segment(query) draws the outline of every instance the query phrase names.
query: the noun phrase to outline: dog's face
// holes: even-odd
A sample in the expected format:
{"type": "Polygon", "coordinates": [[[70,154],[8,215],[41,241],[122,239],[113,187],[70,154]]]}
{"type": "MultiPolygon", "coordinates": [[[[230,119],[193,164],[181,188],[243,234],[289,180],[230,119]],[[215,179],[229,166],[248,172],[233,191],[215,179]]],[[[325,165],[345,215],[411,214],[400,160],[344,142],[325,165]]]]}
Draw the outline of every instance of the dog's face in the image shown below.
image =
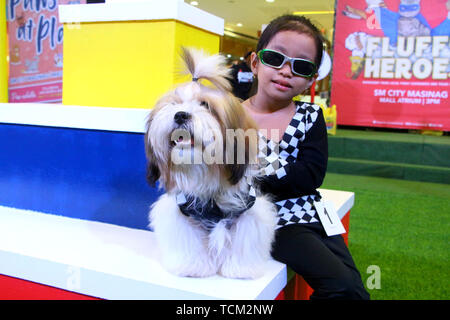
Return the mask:
{"type": "Polygon", "coordinates": [[[256,135],[256,128],[253,122],[246,114],[238,99],[227,92],[213,89],[192,81],[177,88],[160,99],[149,115],[146,133],[146,151],[148,159],[148,180],[153,186],[158,179],[167,191],[174,189],[191,192],[195,189],[199,192],[206,192],[201,187],[211,190],[217,189],[223,183],[235,184],[242,178],[250,159],[256,159],[256,142],[252,141],[255,148],[251,148],[249,143],[239,143],[244,134],[251,134],[256,135]],[[239,160],[240,155],[245,157],[239,160]]]}

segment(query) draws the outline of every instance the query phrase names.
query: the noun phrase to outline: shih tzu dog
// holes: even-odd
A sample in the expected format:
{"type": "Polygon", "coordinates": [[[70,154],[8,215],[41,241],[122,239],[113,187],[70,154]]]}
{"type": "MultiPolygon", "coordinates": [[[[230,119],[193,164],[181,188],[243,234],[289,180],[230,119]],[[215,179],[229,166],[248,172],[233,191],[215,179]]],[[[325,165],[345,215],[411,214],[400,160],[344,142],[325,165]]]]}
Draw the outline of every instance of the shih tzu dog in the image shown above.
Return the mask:
{"type": "Polygon", "coordinates": [[[221,55],[206,56],[202,51],[183,49],[182,57],[192,81],[183,84],[163,96],[151,111],[147,120],[145,137],[149,184],[155,185],[157,181],[166,192],[152,206],[150,212],[150,227],[155,233],[162,255],[162,263],[170,272],[182,276],[205,277],[217,274],[232,278],[257,278],[263,274],[265,264],[269,258],[274,235],[276,211],[274,205],[264,196],[257,195],[252,183],[256,171],[258,151],[256,126],[246,113],[239,100],[230,93],[230,87],[225,59],[221,55]]]}

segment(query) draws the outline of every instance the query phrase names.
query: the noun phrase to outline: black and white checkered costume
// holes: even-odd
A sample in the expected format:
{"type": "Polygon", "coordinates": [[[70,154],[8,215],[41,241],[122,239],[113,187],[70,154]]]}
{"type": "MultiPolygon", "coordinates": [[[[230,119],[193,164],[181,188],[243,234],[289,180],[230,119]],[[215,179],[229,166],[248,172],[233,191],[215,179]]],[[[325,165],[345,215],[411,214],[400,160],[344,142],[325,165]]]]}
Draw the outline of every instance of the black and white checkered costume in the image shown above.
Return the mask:
{"type": "Polygon", "coordinates": [[[278,210],[278,227],[295,223],[305,223],[320,222],[313,204],[315,200],[320,200],[320,193],[316,190],[322,183],[326,171],[328,154],[327,133],[322,111],[320,107],[310,103],[296,102],[296,112],[285,131],[279,143],[267,139],[261,134],[261,138],[259,159],[266,176],[259,180],[259,185],[262,192],[272,194],[278,210]]]}

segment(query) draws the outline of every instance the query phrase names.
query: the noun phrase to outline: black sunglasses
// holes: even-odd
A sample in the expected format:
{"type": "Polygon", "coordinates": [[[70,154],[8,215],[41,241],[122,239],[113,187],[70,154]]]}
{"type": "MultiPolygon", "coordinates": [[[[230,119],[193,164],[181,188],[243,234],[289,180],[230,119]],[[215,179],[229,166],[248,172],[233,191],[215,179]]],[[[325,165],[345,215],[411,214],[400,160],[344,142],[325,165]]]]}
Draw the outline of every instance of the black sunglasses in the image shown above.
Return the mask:
{"type": "Polygon", "coordinates": [[[257,54],[260,60],[264,65],[278,69],[282,68],[287,61],[291,62],[290,63],[292,73],[298,76],[309,78],[313,77],[316,72],[316,65],[312,62],[308,60],[299,58],[292,58],[285,55],[279,52],[273,50],[267,49],[261,49],[257,54]]]}

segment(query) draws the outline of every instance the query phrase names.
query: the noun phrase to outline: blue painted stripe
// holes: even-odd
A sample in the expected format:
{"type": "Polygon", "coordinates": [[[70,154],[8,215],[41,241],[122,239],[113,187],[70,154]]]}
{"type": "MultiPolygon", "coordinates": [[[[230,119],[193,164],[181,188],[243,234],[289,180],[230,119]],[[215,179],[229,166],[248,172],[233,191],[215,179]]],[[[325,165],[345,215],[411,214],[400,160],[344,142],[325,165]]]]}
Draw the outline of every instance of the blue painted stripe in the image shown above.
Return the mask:
{"type": "Polygon", "coordinates": [[[155,188],[151,188],[146,181],[146,164],[143,134],[37,126],[6,124],[0,124],[0,205],[61,215],[70,217],[110,223],[132,228],[147,229],[149,207],[162,193],[155,188]]]}

